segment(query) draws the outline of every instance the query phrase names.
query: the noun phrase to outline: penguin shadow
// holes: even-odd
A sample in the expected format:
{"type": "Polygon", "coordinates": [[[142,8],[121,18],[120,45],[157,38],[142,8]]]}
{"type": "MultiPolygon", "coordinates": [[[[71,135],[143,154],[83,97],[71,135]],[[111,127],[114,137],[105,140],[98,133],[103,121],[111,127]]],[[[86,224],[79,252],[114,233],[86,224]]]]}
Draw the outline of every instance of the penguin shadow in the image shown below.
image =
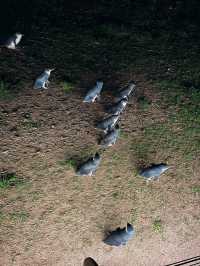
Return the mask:
{"type": "Polygon", "coordinates": [[[75,172],[79,169],[82,164],[89,160],[87,157],[87,160],[84,156],[84,158],[79,155],[74,155],[73,157],[73,155],[69,157],[67,156],[65,157],[65,161],[64,159],[66,165],[70,168],[74,170],[75,172]]]}
{"type": "Polygon", "coordinates": [[[5,47],[1,46],[3,47],[0,46],[0,51],[8,55],[14,55],[12,54],[18,55],[16,54],[21,55],[25,55],[25,47],[20,47],[22,46],[18,47],[14,48],[16,49],[9,49],[5,47]]]}
{"type": "MultiPolygon", "coordinates": [[[[105,224],[104,227],[102,235],[103,235],[103,242],[109,235],[110,237],[110,235],[113,231],[112,226],[109,224],[105,224]]],[[[113,230],[120,230],[120,227],[118,227],[113,230]]]]}
{"type": "MultiPolygon", "coordinates": [[[[98,148],[98,152],[99,154],[103,154],[105,151],[109,149],[109,146],[105,145],[102,144],[102,142],[105,138],[107,135],[108,133],[109,135],[112,129],[108,130],[107,132],[99,133],[96,139],[97,141],[98,148]]],[[[113,143],[112,145],[114,145],[113,143]]]]}
{"type": "Polygon", "coordinates": [[[98,266],[98,265],[95,260],[90,257],[89,257],[85,259],[83,263],[83,266],[98,266]]]}
{"type": "Polygon", "coordinates": [[[106,134],[107,133],[99,133],[97,137],[97,145],[99,146],[99,150],[102,154],[106,149],[106,147],[103,147],[101,144],[101,143],[104,138],[106,134]]]}
{"type": "Polygon", "coordinates": [[[102,97],[100,98],[100,102],[102,106],[102,110],[107,114],[109,114],[109,111],[112,106],[113,108],[113,106],[115,103],[115,99],[114,95],[110,92],[104,92],[102,97]]]}
{"type": "Polygon", "coordinates": [[[134,159],[135,159],[135,165],[134,170],[136,175],[139,176],[141,171],[147,167],[148,167],[152,165],[148,163],[149,161],[149,160],[148,156],[144,156],[144,158],[143,159],[139,158],[138,157],[137,155],[134,159]]]}
{"type": "Polygon", "coordinates": [[[153,163],[148,163],[147,164],[148,160],[144,161],[146,160],[140,160],[139,162],[139,159],[137,164],[136,162],[135,169],[135,174],[138,176],[140,176],[141,172],[145,169],[149,167],[151,167],[157,164],[153,163]]]}

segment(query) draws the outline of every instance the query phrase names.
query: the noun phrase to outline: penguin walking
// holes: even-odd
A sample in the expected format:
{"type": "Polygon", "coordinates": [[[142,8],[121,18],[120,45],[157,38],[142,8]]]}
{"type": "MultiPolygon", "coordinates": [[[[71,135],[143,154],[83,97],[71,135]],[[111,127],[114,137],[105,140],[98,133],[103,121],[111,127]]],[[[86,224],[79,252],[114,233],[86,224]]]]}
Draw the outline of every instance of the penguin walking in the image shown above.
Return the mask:
{"type": "Polygon", "coordinates": [[[4,40],[2,40],[0,41],[0,45],[5,47],[9,49],[15,50],[17,45],[19,44],[21,40],[24,35],[20,33],[16,33],[14,34],[8,38],[4,40]]]}
{"type": "Polygon", "coordinates": [[[135,232],[133,226],[131,224],[127,223],[127,227],[122,228],[118,228],[114,231],[110,232],[110,233],[103,242],[108,245],[115,246],[117,246],[126,245],[129,240],[134,236],[135,232]]]}
{"type": "Polygon", "coordinates": [[[122,113],[126,106],[128,102],[128,99],[129,98],[125,97],[123,98],[115,104],[108,109],[107,112],[108,113],[115,115],[118,115],[122,113]]]}
{"type": "Polygon", "coordinates": [[[85,103],[89,103],[96,102],[94,101],[98,98],[100,98],[100,94],[103,87],[103,82],[101,81],[97,81],[95,86],[87,92],[87,93],[83,101],[85,103]]]}
{"type": "Polygon", "coordinates": [[[136,87],[135,83],[131,82],[128,86],[119,91],[119,92],[116,98],[118,99],[116,100],[120,100],[124,98],[125,97],[131,96],[129,95],[134,91],[136,87]]]}
{"type": "Polygon", "coordinates": [[[112,130],[108,131],[106,135],[101,139],[100,144],[100,145],[104,147],[108,147],[114,145],[116,143],[118,136],[119,138],[120,129],[118,123],[112,130]]]}
{"type": "Polygon", "coordinates": [[[143,177],[146,178],[144,179],[148,181],[152,180],[156,180],[159,179],[160,175],[165,172],[165,171],[169,169],[169,166],[166,164],[162,163],[160,164],[152,165],[152,166],[142,169],[139,174],[143,177]]]}
{"type": "Polygon", "coordinates": [[[49,83],[50,83],[48,79],[49,79],[51,72],[55,69],[45,69],[43,73],[37,78],[34,84],[34,89],[48,89],[48,87],[47,87],[49,83]]]}
{"type": "Polygon", "coordinates": [[[101,161],[101,158],[99,154],[97,152],[94,157],[90,158],[84,163],[80,166],[76,172],[77,175],[82,176],[92,176],[99,166],[101,161]]]}
{"type": "Polygon", "coordinates": [[[113,128],[117,122],[119,118],[119,115],[112,115],[108,117],[103,120],[97,124],[97,128],[102,129],[105,131],[103,132],[107,132],[113,128]]]}

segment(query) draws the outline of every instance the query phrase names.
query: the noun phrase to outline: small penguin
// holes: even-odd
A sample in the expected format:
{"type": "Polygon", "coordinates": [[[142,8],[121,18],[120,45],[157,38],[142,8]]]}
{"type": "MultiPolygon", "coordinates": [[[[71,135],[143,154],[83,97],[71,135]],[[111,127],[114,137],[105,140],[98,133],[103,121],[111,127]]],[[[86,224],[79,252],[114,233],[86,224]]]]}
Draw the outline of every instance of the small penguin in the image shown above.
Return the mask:
{"type": "Polygon", "coordinates": [[[118,115],[122,113],[126,106],[128,102],[128,99],[129,98],[125,97],[123,98],[114,105],[110,107],[107,111],[107,112],[112,114],[114,115],[118,115]]]}
{"type": "Polygon", "coordinates": [[[84,163],[80,166],[76,173],[77,175],[82,176],[92,176],[99,166],[101,161],[101,158],[99,154],[97,152],[94,157],[90,158],[84,163]]]}
{"type": "Polygon", "coordinates": [[[51,72],[52,71],[55,69],[45,69],[45,70],[36,80],[34,84],[34,89],[48,89],[49,80],[48,80],[50,76],[51,72]]]}
{"type": "Polygon", "coordinates": [[[119,136],[120,128],[119,130],[119,125],[117,124],[112,130],[108,131],[108,133],[104,136],[100,142],[100,145],[104,147],[108,147],[113,145],[115,144],[117,139],[119,136]]]}
{"type": "Polygon", "coordinates": [[[98,264],[90,257],[89,257],[85,259],[84,262],[83,266],[98,266],[98,264]]]}
{"type": "Polygon", "coordinates": [[[83,101],[83,102],[88,103],[95,102],[96,99],[100,97],[100,94],[103,87],[103,82],[101,81],[97,81],[95,86],[87,92],[87,93],[83,101]]]}
{"type": "Polygon", "coordinates": [[[120,90],[118,95],[117,96],[117,100],[119,100],[125,97],[128,97],[132,92],[135,88],[136,86],[132,81],[128,86],[121,90],[120,90]]]}
{"type": "Polygon", "coordinates": [[[119,115],[113,115],[111,116],[110,116],[106,118],[97,124],[97,128],[102,129],[105,131],[103,132],[107,132],[112,129],[115,125],[119,118],[119,115]]]}
{"type": "Polygon", "coordinates": [[[126,245],[129,239],[130,239],[134,236],[135,232],[133,226],[131,224],[127,223],[127,227],[122,228],[118,228],[114,231],[110,232],[110,233],[103,241],[104,243],[108,245],[115,246],[126,245]]]}
{"type": "Polygon", "coordinates": [[[153,165],[149,167],[142,169],[139,174],[145,178],[145,180],[149,181],[152,180],[157,180],[163,172],[164,173],[168,168],[169,170],[169,166],[165,164],[161,163],[162,164],[153,165]]]}
{"type": "Polygon", "coordinates": [[[1,46],[3,46],[9,49],[15,50],[17,45],[18,45],[21,40],[23,36],[23,34],[19,33],[15,33],[15,34],[11,36],[4,41],[1,41],[1,46]]]}

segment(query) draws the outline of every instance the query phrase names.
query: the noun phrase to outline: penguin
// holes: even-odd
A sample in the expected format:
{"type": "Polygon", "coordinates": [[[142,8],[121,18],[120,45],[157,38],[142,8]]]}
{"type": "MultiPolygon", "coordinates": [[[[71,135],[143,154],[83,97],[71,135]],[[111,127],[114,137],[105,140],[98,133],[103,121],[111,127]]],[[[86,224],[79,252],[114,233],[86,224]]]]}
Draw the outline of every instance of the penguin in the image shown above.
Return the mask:
{"type": "Polygon", "coordinates": [[[99,122],[96,127],[100,129],[103,129],[105,133],[106,132],[107,132],[112,129],[115,125],[119,118],[119,115],[112,115],[99,122]]]}
{"type": "Polygon", "coordinates": [[[118,115],[122,113],[126,106],[128,102],[128,98],[126,97],[123,98],[114,105],[110,107],[107,111],[107,113],[110,113],[114,115],[118,115]]]}
{"type": "Polygon", "coordinates": [[[24,35],[20,33],[16,33],[14,34],[8,38],[3,41],[2,39],[1,42],[1,46],[3,46],[9,49],[15,50],[17,45],[18,45],[24,35]]]}
{"type": "Polygon", "coordinates": [[[135,232],[135,231],[132,225],[128,223],[127,222],[127,227],[122,228],[118,228],[114,231],[110,232],[110,233],[103,241],[105,244],[113,246],[117,246],[126,245],[129,240],[134,236],[135,232]]]}
{"type": "Polygon", "coordinates": [[[136,86],[135,83],[131,82],[128,86],[119,91],[119,92],[116,98],[118,99],[116,100],[120,100],[124,98],[125,97],[131,96],[129,95],[131,94],[134,89],[135,91],[136,86]]]}
{"type": "Polygon", "coordinates": [[[87,92],[87,93],[83,101],[84,103],[88,103],[95,102],[96,99],[100,97],[100,94],[103,87],[103,82],[101,81],[97,81],[95,86],[87,92]]]}
{"type": "Polygon", "coordinates": [[[84,262],[83,266],[98,266],[98,264],[90,257],[89,257],[85,259],[84,262]]]}
{"type": "Polygon", "coordinates": [[[100,145],[104,147],[108,147],[113,145],[115,144],[117,139],[119,136],[120,129],[118,123],[112,130],[108,131],[108,133],[104,136],[100,142],[100,145]]]}
{"type": "Polygon", "coordinates": [[[49,80],[48,80],[50,76],[51,72],[52,71],[55,69],[45,69],[43,73],[37,78],[34,84],[34,89],[48,89],[49,80]]]}
{"type": "Polygon", "coordinates": [[[97,152],[94,157],[90,158],[84,163],[80,166],[76,172],[77,175],[82,176],[92,176],[99,166],[101,161],[101,158],[99,154],[97,152]]]}
{"type": "Polygon", "coordinates": [[[170,168],[169,167],[167,164],[162,163],[160,164],[152,165],[152,166],[142,169],[139,173],[141,176],[145,178],[145,180],[149,181],[152,180],[157,180],[160,176],[163,173],[170,168]]]}

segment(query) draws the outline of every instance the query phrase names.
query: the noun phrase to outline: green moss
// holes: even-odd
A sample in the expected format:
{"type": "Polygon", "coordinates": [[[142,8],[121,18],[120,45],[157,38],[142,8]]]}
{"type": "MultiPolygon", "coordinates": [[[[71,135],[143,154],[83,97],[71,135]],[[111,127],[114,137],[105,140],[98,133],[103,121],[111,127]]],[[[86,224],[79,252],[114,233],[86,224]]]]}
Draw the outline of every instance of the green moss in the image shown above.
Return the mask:
{"type": "Polygon", "coordinates": [[[73,169],[77,166],[77,162],[73,159],[68,159],[70,160],[65,161],[65,165],[69,168],[73,168],[73,169]]]}
{"type": "Polygon", "coordinates": [[[22,123],[22,127],[27,130],[34,128],[39,128],[41,125],[42,124],[38,121],[33,121],[32,118],[28,118],[30,119],[25,119],[22,123]]]}
{"type": "Polygon", "coordinates": [[[13,96],[13,95],[10,90],[9,87],[10,86],[6,83],[2,81],[0,81],[0,99],[5,100],[11,99],[13,96]]]}
{"type": "Polygon", "coordinates": [[[192,192],[195,193],[200,193],[200,186],[193,186],[192,188],[192,192]]]}
{"type": "Polygon", "coordinates": [[[15,186],[20,186],[18,185],[23,184],[23,181],[17,177],[14,173],[2,173],[0,176],[0,189],[4,189],[15,186]]]}
{"type": "Polygon", "coordinates": [[[75,87],[72,83],[68,82],[61,82],[61,85],[65,93],[68,93],[74,90],[75,87]]]}
{"type": "Polygon", "coordinates": [[[13,212],[9,214],[10,219],[15,222],[24,222],[28,219],[29,215],[26,211],[20,211],[18,212],[13,212]]]}
{"type": "Polygon", "coordinates": [[[147,110],[151,104],[151,100],[149,99],[145,96],[142,96],[138,97],[138,99],[139,107],[144,110],[147,110]]]}
{"type": "Polygon", "coordinates": [[[156,219],[153,223],[153,231],[157,233],[161,233],[163,231],[163,227],[162,222],[160,219],[156,219]]]}

